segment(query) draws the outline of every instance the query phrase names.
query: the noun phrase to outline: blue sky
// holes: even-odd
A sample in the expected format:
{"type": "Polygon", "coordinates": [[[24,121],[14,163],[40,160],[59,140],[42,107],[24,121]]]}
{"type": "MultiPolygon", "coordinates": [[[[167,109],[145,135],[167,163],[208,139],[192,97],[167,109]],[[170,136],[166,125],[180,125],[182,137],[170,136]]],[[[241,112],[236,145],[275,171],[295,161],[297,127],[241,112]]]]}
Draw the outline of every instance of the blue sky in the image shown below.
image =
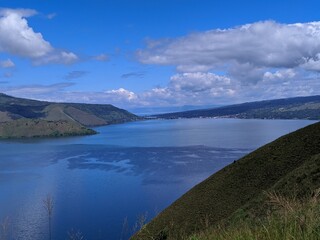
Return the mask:
{"type": "Polygon", "coordinates": [[[91,0],[65,1],[33,0],[23,1],[12,0],[0,1],[0,91],[15,96],[45,100],[75,102],[108,103],[127,108],[149,106],[218,105],[266,99],[320,94],[320,44],[319,1],[246,1],[226,0],[222,1],[194,0],[134,0],[100,1],[91,0]]]}

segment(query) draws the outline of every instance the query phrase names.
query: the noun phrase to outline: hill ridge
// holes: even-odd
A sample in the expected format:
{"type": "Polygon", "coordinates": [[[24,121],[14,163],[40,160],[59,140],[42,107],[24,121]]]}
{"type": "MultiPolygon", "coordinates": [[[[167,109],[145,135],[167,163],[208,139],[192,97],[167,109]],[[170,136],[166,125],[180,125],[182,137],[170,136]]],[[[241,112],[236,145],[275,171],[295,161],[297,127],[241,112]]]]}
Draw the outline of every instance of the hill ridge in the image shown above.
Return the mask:
{"type": "Polygon", "coordinates": [[[153,115],[152,117],[164,118],[164,119],[187,118],[194,118],[205,117],[212,118],[217,117],[240,118],[247,118],[270,119],[301,119],[320,120],[320,95],[314,95],[316,96],[297,97],[291,98],[287,98],[249,102],[224,106],[220,107],[187,111],[171,113],[153,115]]]}
{"type": "Polygon", "coordinates": [[[96,132],[87,128],[88,127],[92,127],[140,120],[141,118],[123,109],[118,108],[110,104],[93,104],[71,103],[59,103],[21,98],[14,97],[1,93],[0,94],[0,138],[34,137],[45,136],[55,136],[78,135],[92,134],[96,132]],[[46,126],[53,131],[47,131],[46,126]],[[54,129],[55,125],[57,127],[56,132],[54,129]],[[58,125],[53,124],[55,121],[58,125]]]}

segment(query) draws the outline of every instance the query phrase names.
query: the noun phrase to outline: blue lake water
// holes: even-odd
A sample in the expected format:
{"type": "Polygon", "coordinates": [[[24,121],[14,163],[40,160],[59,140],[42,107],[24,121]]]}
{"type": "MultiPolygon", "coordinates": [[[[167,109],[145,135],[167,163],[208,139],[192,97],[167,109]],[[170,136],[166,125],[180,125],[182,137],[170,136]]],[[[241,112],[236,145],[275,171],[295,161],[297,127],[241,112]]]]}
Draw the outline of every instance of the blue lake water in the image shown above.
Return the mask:
{"type": "Polygon", "coordinates": [[[67,233],[73,229],[81,232],[88,239],[126,239],[134,230],[134,225],[138,216],[147,212],[149,220],[192,187],[223,167],[253,150],[283,135],[312,123],[312,121],[294,120],[249,120],[227,119],[179,119],[177,120],[159,120],[138,122],[95,128],[100,134],[92,136],[52,139],[0,141],[0,221],[8,217],[9,225],[10,239],[37,240],[48,239],[48,227],[47,214],[43,206],[43,200],[48,193],[53,197],[54,205],[52,220],[53,239],[67,239],[67,233]],[[124,218],[129,223],[123,228],[124,218]]]}

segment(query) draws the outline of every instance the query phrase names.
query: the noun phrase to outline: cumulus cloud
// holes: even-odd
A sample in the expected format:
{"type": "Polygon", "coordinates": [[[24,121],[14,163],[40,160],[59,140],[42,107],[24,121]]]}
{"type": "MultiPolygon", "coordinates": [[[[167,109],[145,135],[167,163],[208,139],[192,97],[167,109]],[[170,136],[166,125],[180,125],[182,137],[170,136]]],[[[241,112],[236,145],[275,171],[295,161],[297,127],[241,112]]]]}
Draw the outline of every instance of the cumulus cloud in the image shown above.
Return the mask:
{"type": "Polygon", "coordinates": [[[264,81],[273,80],[289,80],[295,77],[298,74],[292,69],[285,69],[283,70],[279,70],[272,73],[273,72],[265,72],[263,78],[264,81]]]}
{"type": "Polygon", "coordinates": [[[286,71],[278,71],[266,73],[263,80],[257,83],[245,86],[241,84],[231,84],[228,79],[212,73],[205,74],[201,73],[177,74],[173,76],[167,86],[161,87],[157,87],[141,92],[136,92],[123,88],[100,91],[73,91],[68,88],[75,83],[66,82],[49,85],[28,85],[12,87],[2,87],[0,91],[10,95],[50,101],[67,102],[102,103],[115,105],[126,109],[130,107],[153,106],[171,106],[194,105],[222,105],[252,101],[297,96],[303,96],[320,94],[320,79],[316,77],[308,79],[308,84],[305,83],[306,79],[301,79],[299,74],[286,71]],[[198,81],[203,82],[207,81],[207,88],[197,88],[198,81]],[[187,82],[193,78],[198,79],[192,86],[187,82]],[[286,74],[291,77],[290,81],[286,81],[286,74]]]}
{"type": "Polygon", "coordinates": [[[11,68],[15,66],[14,62],[13,62],[9,59],[1,61],[0,62],[0,67],[3,68],[11,68]]]}
{"type": "Polygon", "coordinates": [[[78,56],[75,54],[71,52],[59,51],[60,50],[55,50],[49,53],[44,56],[37,58],[33,59],[33,63],[36,65],[50,64],[54,63],[61,64],[65,64],[67,65],[72,64],[79,60],[78,56]]]}
{"type": "MultiPolygon", "coordinates": [[[[320,81],[318,72],[320,71],[320,22],[289,24],[282,24],[272,21],[266,21],[225,29],[217,29],[209,31],[190,34],[186,36],[174,39],[149,40],[145,49],[137,51],[137,56],[140,62],[146,64],[171,65],[176,67],[177,73],[173,74],[166,85],[157,87],[140,92],[136,92],[123,88],[100,91],[68,91],[68,85],[60,85],[54,90],[54,86],[33,86],[29,88],[23,87],[20,93],[29,91],[34,97],[44,100],[96,103],[109,103],[125,108],[139,106],[215,105],[219,104],[223,105],[248,101],[320,94],[320,81]],[[50,88],[55,91],[43,94],[43,87],[50,88]],[[37,93],[35,87],[42,89],[37,93]]],[[[122,75],[123,78],[134,77],[142,77],[139,72],[130,72],[122,75]]],[[[77,56],[69,55],[70,61],[77,56]]],[[[79,76],[76,72],[70,76],[79,76]]]]}
{"type": "Polygon", "coordinates": [[[320,22],[316,22],[289,24],[283,24],[272,21],[263,21],[227,29],[218,29],[190,34],[181,38],[149,41],[145,49],[137,51],[137,56],[140,62],[146,64],[171,65],[175,65],[178,71],[183,72],[205,72],[211,70],[225,71],[226,74],[241,81],[247,81],[254,84],[263,79],[264,73],[270,69],[286,69],[301,68],[307,70],[320,71],[320,22]]]}
{"type": "Polygon", "coordinates": [[[137,99],[137,97],[135,93],[127,90],[123,88],[118,88],[120,89],[107,91],[105,93],[112,96],[118,100],[125,100],[132,101],[137,99]]]}
{"type": "Polygon", "coordinates": [[[8,53],[14,55],[31,59],[34,63],[39,64],[56,63],[69,64],[74,62],[79,59],[74,53],[70,52],[63,51],[53,48],[50,43],[43,38],[42,34],[34,31],[28,24],[27,18],[37,14],[36,10],[28,9],[0,9],[0,51],[8,53]]]}
{"type": "Polygon", "coordinates": [[[200,72],[196,72],[194,73],[185,73],[177,74],[171,77],[170,81],[170,85],[173,89],[178,91],[183,90],[195,92],[199,92],[206,91],[211,89],[220,87],[229,86],[231,81],[230,82],[230,78],[224,76],[220,76],[209,72],[207,73],[200,72]]]}
{"type": "Polygon", "coordinates": [[[74,102],[108,104],[112,104],[123,107],[140,105],[141,101],[140,97],[135,93],[126,89],[122,88],[110,90],[102,91],[70,91],[68,88],[76,84],[67,82],[66,82],[59,83],[48,85],[42,85],[36,84],[26,85],[11,87],[2,87],[0,91],[9,95],[20,97],[42,100],[46,101],[65,102],[74,102]]]}
{"type": "Polygon", "coordinates": [[[149,90],[137,95],[141,105],[160,106],[168,106],[173,105],[177,106],[186,105],[210,105],[218,104],[222,105],[252,101],[290,97],[315,95],[320,94],[320,80],[318,76],[304,76],[291,69],[283,69],[279,70],[267,72],[263,75],[263,80],[253,84],[244,85],[240,82],[236,81],[224,76],[217,75],[213,73],[203,73],[199,72],[195,73],[180,73],[172,76],[168,85],[164,87],[160,87],[149,90]]]}
{"type": "Polygon", "coordinates": [[[39,13],[35,10],[31,9],[25,9],[21,8],[15,9],[5,8],[1,8],[0,11],[0,15],[3,16],[7,17],[13,14],[15,14],[19,15],[23,17],[30,17],[35,15],[39,13]]]}

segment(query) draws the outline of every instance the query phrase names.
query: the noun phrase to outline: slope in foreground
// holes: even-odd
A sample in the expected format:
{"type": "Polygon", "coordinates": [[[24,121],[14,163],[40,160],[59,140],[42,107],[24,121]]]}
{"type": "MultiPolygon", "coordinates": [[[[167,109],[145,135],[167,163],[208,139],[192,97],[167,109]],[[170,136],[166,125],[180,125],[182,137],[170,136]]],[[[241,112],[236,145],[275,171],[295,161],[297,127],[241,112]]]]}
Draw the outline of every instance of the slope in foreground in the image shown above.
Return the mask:
{"type": "Polygon", "coordinates": [[[264,210],[265,194],[266,191],[277,191],[285,196],[290,194],[294,191],[298,196],[303,197],[307,194],[320,187],[320,123],[316,123],[292,133],[284,136],[260,148],[221,170],[193,188],[161,213],[141,230],[133,239],[162,239],[163,233],[169,229],[169,239],[181,239],[181,234],[187,236],[195,233],[204,230],[206,225],[213,226],[233,217],[239,212],[245,211],[246,214],[257,215],[263,214],[264,210]],[[207,224],[203,225],[204,219],[207,224]]]}

